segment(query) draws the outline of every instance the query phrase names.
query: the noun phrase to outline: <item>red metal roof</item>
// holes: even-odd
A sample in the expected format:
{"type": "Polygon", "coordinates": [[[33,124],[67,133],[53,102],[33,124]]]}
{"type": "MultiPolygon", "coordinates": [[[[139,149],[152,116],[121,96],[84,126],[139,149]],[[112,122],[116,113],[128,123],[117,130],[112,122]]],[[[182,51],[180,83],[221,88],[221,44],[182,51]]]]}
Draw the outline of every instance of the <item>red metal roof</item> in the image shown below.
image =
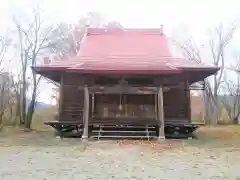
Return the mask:
{"type": "Polygon", "coordinates": [[[178,73],[185,69],[197,70],[210,69],[208,68],[217,70],[217,68],[196,63],[196,62],[180,58],[173,57],[170,51],[168,44],[167,37],[159,31],[161,29],[110,29],[90,28],[82,41],[79,53],[77,56],[69,60],[63,61],[56,61],[46,65],[42,65],[34,68],[41,70],[52,70],[56,69],[60,70],[71,71],[86,73],[119,73],[154,74],[178,73]]]}

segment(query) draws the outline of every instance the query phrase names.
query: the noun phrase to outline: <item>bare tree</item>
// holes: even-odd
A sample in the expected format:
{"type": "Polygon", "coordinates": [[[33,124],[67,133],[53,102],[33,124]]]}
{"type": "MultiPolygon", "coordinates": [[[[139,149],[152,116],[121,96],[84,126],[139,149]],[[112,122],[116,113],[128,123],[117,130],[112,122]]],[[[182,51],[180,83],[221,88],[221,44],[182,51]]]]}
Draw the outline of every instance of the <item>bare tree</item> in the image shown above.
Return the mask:
{"type": "Polygon", "coordinates": [[[9,101],[9,97],[10,97],[9,93],[10,89],[9,80],[9,76],[6,75],[8,74],[4,72],[4,67],[3,62],[6,52],[8,45],[5,38],[1,37],[0,38],[0,130],[2,126],[3,118],[4,114],[8,107],[9,101]]]}
{"type": "Polygon", "coordinates": [[[86,29],[86,27],[101,28],[109,28],[111,29],[116,28],[120,29],[123,28],[123,27],[120,22],[116,21],[112,21],[105,23],[104,22],[100,14],[94,12],[90,12],[85,16],[79,19],[78,23],[69,25],[71,24],[62,23],[60,24],[56,27],[54,29],[49,37],[49,39],[51,43],[51,47],[52,53],[58,57],[60,59],[66,59],[69,57],[74,56],[78,53],[82,39],[84,36],[86,29]]]}
{"type": "Polygon", "coordinates": [[[237,124],[240,116],[240,57],[238,56],[236,56],[235,62],[233,66],[229,67],[227,67],[227,70],[234,72],[236,78],[227,78],[225,73],[225,78],[224,80],[226,89],[224,95],[222,99],[222,103],[226,112],[227,112],[229,119],[235,124],[237,124]]]}
{"type": "MultiPolygon", "coordinates": [[[[93,12],[89,12],[84,16],[79,19],[78,23],[74,24],[71,24],[61,23],[54,28],[48,38],[50,45],[49,52],[52,53],[55,58],[53,59],[64,60],[65,60],[69,58],[78,54],[81,42],[83,37],[86,32],[86,27],[101,28],[109,28],[111,29],[116,28],[120,29],[123,28],[123,27],[120,22],[116,21],[111,21],[106,23],[104,22],[102,17],[99,13],[93,12]]],[[[49,80],[49,82],[53,84],[57,87],[60,86],[55,82],[49,80]]]]}
{"type": "Polygon", "coordinates": [[[9,96],[10,98],[9,91],[9,83],[8,79],[7,79],[5,74],[1,73],[0,76],[0,127],[1,127],[3,120],[3,118],[4,114],[8,107],[9,101],[9,96]]]}
{"type": "Polygon", "coordinates": [[[24,124],[24,119],[22,118],[21,105],[22,101],[21,100],[21,92],[22,82],[20,81],[21,79],[22,74],[21,73],[17,73],[16,77],[14,80],[14,75],[11,75],[13,89],[13,93],[12,95],[14,98],[15,110],[16,108],[15,113],[15,124],[24,124]]]}
{"type": "Polygon", "coordinates": [[[39,83],[41,79],[41,76],[39,76],[32,70],[31,70],[30,80],[27,72],[30,66],[36,65],[37,61],[41,59],[46,51],[50,46],[49,38],[48,38],[52,31],[53,27],[44,27],[41,17],[39,9],[37,10],[33,10],[32,16],[32,21],[26,25],[23,25],[20,21],[15,20],[16,28],[18,35],[18,42],[20,54],[20,62],[21,67],[20,78],[20,89],[19,94],[20,92],[21,116],[20,121],[25,124],[25,127],[29,129],[31,126],[32,119],[35,108],[37,92],[37,88],[39,83]],[[31,91],[31,100],[26,110],[27,103],[26,101],[27,99],[27,92],[31,91]],[[29,85],[30,82],[30,87],[29,85]]]}
{"type": "Polygon", "coordinates": [[[237,125],[240,114],[240,78],[238,75],[237,80],[237,82],[234,82],[230,80],[226,80],[225,85],[226,83],[227,91],[223,96],[221,99],[221,101],[225,110],[226,111],[229,118],[235,125],[236,123],[237,125]]]}
{"type": "Polygon", "coordinates": [[[8,42],[7,42],[6,38],[2,37],[0,37],[0,72],[2,72],[4,68],[3,66],[3,62],[6,52],[8,46],[8,42]]]}
{"type": "MultiPolygon", "coordinates": [[[[208,45],[209,49],[209,54],[213,65],[220,68],[219,72],[213,75],[213,80],[208,78],[205,80],[206,90],[202,93],[202,97],[204,101],[205,106],[205,120],[207,124],[217,124],[220,114],[218,94],[219,94],[220,86],[222,82],[223,74],[225,66],[225,52],[227,47],[230,43],[235,32],[237,28],[236,24],[233,22],[232,26],[225,29],[224,28],[223,24],[220,24],[214,31],[213,35],[209,39],[208,45]]],[[[203,53],[201,53],[200,49],[192,36],[190,36],[187,40],[182,43],[175,40],[174,41],[182,50],[184,56],[191,60],[195,61],[199,63],[203,63],[203,53]]]]}
{"type": "Polygon", "coordinates": [[[102,25],[101,18],[100,14],[92,12],[88,13],[84,17],[80,18],[77,24],[73,24],[61,23],[55,27],[51,34],[50,33],[49,39],[51,43],[51,50],[52,52],[55,56],[56,57],[60,59],[66,59],[77,54],[80,47],[80,44],[85,32],[87,26],[96,27],[101,27],[102,25]]]}

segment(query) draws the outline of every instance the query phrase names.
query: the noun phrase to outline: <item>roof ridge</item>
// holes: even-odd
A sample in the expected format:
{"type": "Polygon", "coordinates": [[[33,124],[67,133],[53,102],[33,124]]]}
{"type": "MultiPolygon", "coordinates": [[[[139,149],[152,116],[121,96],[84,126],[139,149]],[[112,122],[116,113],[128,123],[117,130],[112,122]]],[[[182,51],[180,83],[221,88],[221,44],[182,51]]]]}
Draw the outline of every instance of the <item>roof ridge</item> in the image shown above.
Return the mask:
{"type": "Polygon", "coordinates": [[[160,35],[164,36],[165,34],[162,33],[161,28],[122,28],[124,29],[116,28],[88,28],[88,35],[101,35],[105,34],[109,35],[116,34],[129,34],[134,35],[132,34],[140,35],[138,34],[147,35],[160,35]]]}
{"type": "Polygon", "coordinates": [[[146,31],[153,30],[161,30],[161,28],[114,28],[100,27],[95,27],[97,28],[92,27],[88,27],[89,30],[106,30],[104,29],[111,30],[126,31],[133,31],[131,30],[138,31],[143,31],[148,30],[146,31]]]}
{"type": "Polygon", "coordinates": [[[183,58],[168,56],[152,56],[141,54],[115,54],[116,55],[110,54],[111,55],[107,54],[104,54],[103,52],[103,54],[89,55],[83,55],[79,54],[78,57],[83,58],[116,58],[114,57],[119,58],[137,58],[141,57],[148,58],[158,58],[173,59],[185,59],[183,58]]]}

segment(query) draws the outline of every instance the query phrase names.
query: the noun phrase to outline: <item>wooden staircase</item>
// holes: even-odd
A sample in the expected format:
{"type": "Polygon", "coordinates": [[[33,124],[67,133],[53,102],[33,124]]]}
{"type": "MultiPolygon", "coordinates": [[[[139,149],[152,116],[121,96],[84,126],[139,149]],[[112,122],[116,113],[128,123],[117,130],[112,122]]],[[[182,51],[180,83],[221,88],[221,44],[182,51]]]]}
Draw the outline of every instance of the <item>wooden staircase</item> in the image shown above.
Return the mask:
{"type": "Polygon", "coordinates": [[[152,139],[157,137],[157,134],[156,127],[152,126],[123,126],[110,125],[106,126],[94,126],[91,131],[89,135],[91,136],[89,137],[100,139],[107,138],[111,138],[116,139],[120,138],[143,139],[152,139]]]}

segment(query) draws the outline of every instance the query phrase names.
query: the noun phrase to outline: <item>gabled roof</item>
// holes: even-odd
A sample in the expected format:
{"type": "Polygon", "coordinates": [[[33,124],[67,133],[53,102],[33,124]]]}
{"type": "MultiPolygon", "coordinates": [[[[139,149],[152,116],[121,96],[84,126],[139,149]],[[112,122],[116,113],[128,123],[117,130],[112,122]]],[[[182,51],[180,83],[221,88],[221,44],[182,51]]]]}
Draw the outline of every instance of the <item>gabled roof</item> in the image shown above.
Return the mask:
{"type": "Polygon", "coordinates": [[[56,61],[49,64],[39,66],[33,68],[37,71],[55,71],[53,70],[86,73],[93,73],[97,74],[101,73],[106,74],[110,74],[114,73],[119,74],[155,74],[178,73],[186,70],[203,71],[212,71],[211,75],[216,72],[218,68],[201,64],[195,62],[180,58],[173,57],[170,51],[167,37],[161,33],[160,29],[115,29],[93,28],[89,28],[81,43],[81,47],[77,56],[65,61],[56,61]]]}

